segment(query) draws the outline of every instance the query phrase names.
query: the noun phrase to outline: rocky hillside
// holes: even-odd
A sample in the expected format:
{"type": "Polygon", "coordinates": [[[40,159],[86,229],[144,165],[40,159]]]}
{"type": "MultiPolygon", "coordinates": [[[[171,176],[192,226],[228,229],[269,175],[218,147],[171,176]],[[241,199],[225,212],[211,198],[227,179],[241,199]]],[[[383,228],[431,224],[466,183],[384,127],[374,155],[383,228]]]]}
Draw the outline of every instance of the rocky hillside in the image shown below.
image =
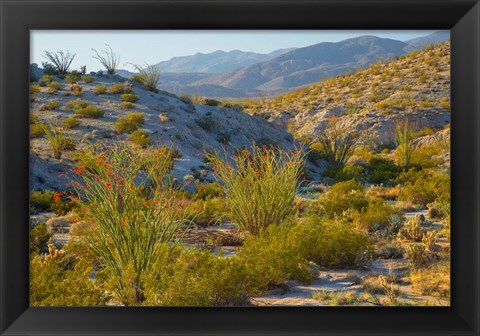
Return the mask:
{"type": "Polygon", "coordinates": [[[390,62],[378,62],[363,70],[323,81],[296,91],[260,101],[248,101],[243,103],[246,111],[254,115],[261,115],[271,122],[288,130],[298,137],[313,139],[316,135],[325,130],[332,119],[336,120],[346,129],[357,132],[363,140],[379,144],[390,142],[394,121],[402,116],[417,122],[419,128],[429,128],[434,131],[442,129],[450,122],[450,49],[449,40],[436,46],[413,52],[390,62]]]}
{"type": "MultiPolygon", "coordinates": [[[[231,151],[235,148],[248,146],[253,139],[259,143],[274,143],[286,148],[293,147],[293,137],[284,130],[266,121],[263,117],[249,115],[237,107],[231,108],[224,108],[193,103],[169,93],[161,91],[157,93],[144,90],[136,84],[130,91],[139,99],[133,103],[121,103],[125,98],[119,93],[110,93],[113,86],[125,88],[125,79],[118,76],[104,76],[89,75],[96,78],[93,83],[78,82],[82,89],[77,98],[66,82],[57,78],[52,79],[58,84],[48,84],[41,86],[36,83],[32,86],[31,120],[31,189],[64,189],[66,181],[58,178],[59,174],[74,167],[74,151],[64,151],[61,161],[54,158],[48,139],[43,135],[40,129],[42,124],[55,126],[63,136],[73,139],[77,150],[84,148],[92,143],[131,141],[131,130],[118,129],[119,118],[128,119],[128,115],[137,112],[144,114],[144,123],[138,127],[146,132],[154,148],[163,145],[178,150],[180,157],[176,161],[174,174],[178,178],[198,174],[204,167],[205,151],[222,151],[224,147],[231,151]],[[79,114],[77,108],[83,104],[104,112],[103,116],[93,118],[79,114]],[[103,88],[105,92],[97,94],[103,88]],[[51,88],[57,86],[58,91],[51,88]]],[[[207,178],[211,177],[211,173],[207,171],[207,178]]]]}

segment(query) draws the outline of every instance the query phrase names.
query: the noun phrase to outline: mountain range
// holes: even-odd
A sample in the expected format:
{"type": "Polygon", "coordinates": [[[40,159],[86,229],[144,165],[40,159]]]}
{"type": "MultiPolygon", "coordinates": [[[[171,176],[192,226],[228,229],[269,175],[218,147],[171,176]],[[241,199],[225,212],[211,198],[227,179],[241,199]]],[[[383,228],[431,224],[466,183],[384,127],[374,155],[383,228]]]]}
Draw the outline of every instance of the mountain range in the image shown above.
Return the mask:
{"type": "MultiPolygon", "coordinates": [[[[403,42],[396,40],[367,35],[348,39],[338,42],[324,42],[301,48],[280,49],[267,54],[263,54],[236,50],[228,52],[222,51],[217,51],[207,54],[198,53],[191,56],[176,57],[156,64],[162,72],[159,88],[176,94],[184,93],[190,95],[205,96],[217,98],[231,98],[269,96],[288,91],[328,78],[366,67],[375,62],[382,60],[389,60],[408,53],[416,49],[420,49],[430,44],[436,44],[449,38],[449,31],[441,31],[403,42]]],[[[119,74],[129,79],[133,74],[120,69],[119,74]]]]}

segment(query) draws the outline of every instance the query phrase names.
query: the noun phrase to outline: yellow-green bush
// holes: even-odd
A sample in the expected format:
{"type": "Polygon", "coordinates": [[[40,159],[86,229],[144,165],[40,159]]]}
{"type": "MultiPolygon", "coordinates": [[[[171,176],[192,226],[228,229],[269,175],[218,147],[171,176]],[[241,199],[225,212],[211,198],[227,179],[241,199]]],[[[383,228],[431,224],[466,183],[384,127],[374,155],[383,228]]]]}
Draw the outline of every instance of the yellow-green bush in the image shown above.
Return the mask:
{"type": "Polygon", "coordinates": [[[139,97],[138,95],[130,93],[125,93],[127,94],[122,94],[121,97],[122,102],[127,102],[134,103],[138,101],[139,97]]]}
{"type": "Polygon", "coordinates": [[[97,95],[102,95],[106,93],[107,89],[108,88],[104,85],[98,85],[100,86],[96,86],[93,90],[94,94],[97,95]]]}
{"type": "Polygon", "coordinates": [[[29,239],[30,255],[34,255],[48,252],[48,243],[50,239],[51,235],[47,230],[45,223],[41,223],[36,226],[30,230],[30,241],[29,239]]]}
{"type": "Polygon", "coordinates": [[[129,102],[121,102],[121,107],[124,109],[132,109],[136,106],[133,103],[129,102]]]}
{"type": "Polygon", "coordinates": [[[88,102],[80,99],[74,99],[68,101],[65,106],[69,109],[85,108],[90,105],[89,104],[88,102]]]}
{"type": "Polygon", "coordinates": [[[336,216],[341,216],[343,212],[348,211],[348,210],[362,212],[368,207],[369,201],[368,197],[365,194],[365,190],[362,184],[353,180],[342,182],[337,183],[331,187],[329,189],[326,193],[320,196],[318,203],[320,211],[328,218],[333,218],[336,216]]]}
{"type": "Polygon", "coordinates": [[[149,134],[146,130],[136,129],[138,130],[133,131],[130,137],[130,140],[134,143],[142,147],[146,147],[151,145],[151,142],[149,134]]]}
{"type": "Polygon", "coordinates": [[[60,106],[60,104],[58,100],[51,100],[46,103],[41,105],[39,108],[40,111],[45,111],[58,109],[60,106]]]}
{"type": "Polygon", "coordinates": [[[92,271],[91,267],[81,260],[73,263],[69,260],[70,256],[58,252],[50,245],[50,253],[46,256],[42,257],[38,256],[32,259],[30,267],[30,304],[33,306],[100,306],[105,305],[108,299],[104,292],[95,286],[95,282],[89,279],[89,276],[92,271]]]}
{"type": "Polygon", "coordinates": [[[300,254],[304,259],[315,262],[317,265],[325,267],[352,267],[364,265],[370,258],[372,254],[372,242],[366,233],[356,229],[354,225],[345,220],[338,220],[322,219],[316,216],[312,215],[301,221],[297,225],[293,227],[290,235],[287,239],[290,245],[297,246],[300,250],[300,254]]]}
{"type": "Polygon", "coordinates": [[[65,85],[58,82],[52,81],[45,85],[48,87],[48,92],[51,93],[55,93],[61,90],[65,87],[65,85]]]}
{"type": "Polygon", "coordinates": [[[36,209],[39,210],[45,210],[49,209],[54,200],[54,194],[56,194],[52,191],[47,190],[43,190],[41,191],[33,191],[30,195],[30,205],[36,209]]]}
{"type": "Polygon", "coordinates": [[[120,83],[115,83],[111,85],[109,89],[109,92],[113,94],[119,94],[124,93],[124,85],[120,83]]]}
{"type": "Polygon", "coordinates": [[[117,132],[124,133],[131,133],[139,128],[138,127],[136,124],[135,124],[124,118],[118,118],[115,123],[115,128],[117,132]]]}
{"type": "Polygon", "coordinates": [[[92,83],[94,82],[96,78],[92,76],[83,75],[82,77],[81,77],[84,82],[87,83],[92,83]]]}
{"type": "Polygon", "coordinates": [[[449,174],[440,172],[422,170],[418,172],[412,170],[399,176],[399,180],[403,182],[403,186],[400,190],[399,199],[401,201],[410,201],[425,208],[430,203],[434,202],[437,198],[450,193],[450,178],[449,174]]]}
{"type": "Polygon", "coordinates": [[[80,107],[75,109],[75,114],[77,114],[84,117],[91,118],[100,118],[104,116],[104,111],[97,107],[94,107],[89,105],[85,107],[80,107]]]}
{"type": "Polygon", "coordinates": [[[67,129],[71,129],[76,127],[80,125],[81,124],[81,120],[72,116],[69,117],[61,121],[63,128],[67,129]]]}

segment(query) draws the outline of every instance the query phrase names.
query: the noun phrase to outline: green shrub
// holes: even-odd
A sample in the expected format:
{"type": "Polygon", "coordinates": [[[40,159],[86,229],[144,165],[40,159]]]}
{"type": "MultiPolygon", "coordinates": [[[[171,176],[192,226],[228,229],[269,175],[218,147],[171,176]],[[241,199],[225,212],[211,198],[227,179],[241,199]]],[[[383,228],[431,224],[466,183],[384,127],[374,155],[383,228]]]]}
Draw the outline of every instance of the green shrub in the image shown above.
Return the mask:
{"type": "Polygon", "coordinates": [[[58,100],[51,100],[46,103],[41,105],[39,108],[40,111],[45,111],[58,109],[60,106],[60,104],[58,100]]]}
{"type": "Polygon", "coordinates": [[[69,117],[61,121],[63,128],[68,129],[72,129],[80,125],[81,124],[81,120],[72,116],[69,117]]]}
{"type": "Polygon", "coordinates": [[[164,253],[155,263],[152,269],[145,278],[145,288],[146,298],[145,305],[164,306],[243,306],[247,304],[249,295],[259,294],[257,283],[248,272],[247,267],[238,257],[224,258],[212,255],[209,251],[204,251],[197,249],[176,248],[168,254],[164,253]]]}
{"type": "Polygon", "coordinates": [[[195,123],[200,127],[206,131],[209,131],[213,129],[216,125],[216,123],[210,115],[207,115],[195,120],[195,123]]]}
{"type": "Polygon", "coordinates": [[[124,102],[126,101],[122,102],[121,103],[121,107],[124,109],[132,109],[136,106],[134,104],[130,102],[124,102]]]}
{"type": "Polygon", "coordinates": [[[375,157],[369,161],[365,168],[368,182],[375,184],[389,183],[395,180],[402,171],[401,167],[396,165],[393,161],[379,157],[375,157]]]}
{"type": "Polygon", "coordinates": [[[93,90],[94,94],[97,95],[102,95],[106,93],[107,89],[108,88],[104,85],[98,85],[100,86],[95,86],[93,90]]]}
{"type": "Polygon", "coordinates": [[[80,78],[79,75],[75,74],[69,74],[65,76],[65,81],[71,84],[74,83],[78,82],[80,78]]]}
{"type": "Polygon", "coordinates": [[[400,180],[404,180],[405,182],[403,186],[400,190],[399,199],[401,201],[410,201],[417,205],[420,205],[426,209],[427,204],[432,203],[438,198],[444,195],[449,195],[450,191],[450,176],[445,173],[423,171],[417,172],[410,172],[399,176],[400,180]]]}
{"type": "Polygon", "coordinates": [[[193,221],[197,224],[204,226],[212,225],[216,224],[223,219],[227,212],[225,200],[220,197],[214,197],[212,196],[205,199],[200,198],[192,203],[192,213],[191,217],[193,221]]]}
{"type": "Polygon", "coordinates": [[[30,87],[29,91],[31,95],[36,94],[41,92],[41,87],[38,85],[30,85],[30,87]]]}
{"type": "Polygon", "coordinates": [[[137,113],[132,113],[127,115],[126,118],[118,118],[115,124],[115,128],[118,132],[125,133],[131,133],[137,130],[139,126],[143,124],[144,122],[144,113],[143,113],[135,112],[137,113]]]}
{"type": "Polygon", "coordinates": [[[129,113],[126,117],[126,120],[136,125],[136,126],[140,126],[144,124],[145,120],[144,117],[144,113],[136,112],[131,112],[133,113],[129,113]]]}
{"type": "Polygon", "coordinates": [[[337,216],[341,216],[345,211],[353,211],[362,212],[366,210],[369,204],[369,199],[365,194],[365,190],[362,184],[351,179],[350,181],[340,182],[330,187],[328,191],[319,198],[318,203],[321,212],[328,218],[333,218],[337,216]]]}
{"type": "Polygon", "coordinates": [[[30,252],[31,255],[43,254],[48,252],[48,243],[50,239],[51,235],[47,230],[45,223],[41,223],[30,230],[30,238],[29,242],[30,252]]]}
{"type": "Polygon", "coordinates": [[[214,164],[214,170],[224,187],[225,192],[229,218],[238,225],[241,230],[253,234],[257,234],[271,224],[279,224],[291,214],[294,208],[295,194],[298,190],[298,181],[303,170],[304,156],[299,150],[289,152],[272,148],[261,148],[254,145],[252,151],[246,150],[240,150],[231,158],[234,164],[233,166],[226,158],[222,158],[216,154],[206,154],[207,158],[214,164]]]}
{"type": "Polygon", "coordinates": [[[315,262],[318,265],[324,267],[356,267],[365,265],[371,258],[373,250],[372,242],[366,233],[359,230],[351,223],[344,220],[336,220],[322,219],[314,215],[308,217],[294,226],[288,240],[288,244],[300,247],[300,254],[307,260],[315,262]]]}
{"type": "Polygon", "coordinates": [[[127,94],[122,94],[121,97],[122,102],[127,102],[134,103],[138,101],[139,97],[138,95],[130,93],[125,93],[127,94]]]}
{"type": "Polygon", "coordinates": [[[35,306],[98,306],[105,305],[109,298],[103,292],[95,286],[95,282],[89,279],[89,276],[92,271],[91,267],[81,260],[72,264],[71,257],[56,250],[53,245],[49,245],[50,253],[42,258],[38,256],[32,259],[30,267],[30,305],[35,306]]]}
{"type": "Polygon", "coordinates": [[[46,86],[53,81],[54,77],[53,75],[44,74],[41,78],[38,83],[40,87],[44,87],[46,86]]]}
{"type": "Polygon", "coordinates": [[[109,92],[113,94],[120,94],[124,93],[124,85],[120,83],[115,83],[111,85],[109,89],[109,92]]]}
{"type": "Polygon", "coordinates": [[[55,127],[43,125],[42,129],[49,142],[51,148],[53,153],[54,158],[61,159],[63,151],[68,151],[75,150],[76,145],[75,141],[71,138],[65,136],[55,127]]]}
{"type": "Polygon", "coordinates": [[[30,206],[31,206],[38,210],[45,210],[49,209],[54,200],[54,192],[46,190],[42,190],[44,191],[35,191],[30,194],[30,206]]]}
{"type": "Polygon", "coordinates": [[[211,183],[198,186],[197,191],[196,195],[195,193],[195,198],[203,200],[223,196],[223,188],[219,183],[213,182],[215,183],[211,183]]]}
{"type": "Polygon", "coordinates": [[[115,123],[115,130],[121,133],[131,133],[138,129],[138,125],[130,121],[125,118],[118,118],[115,123]]]}
{"type": "Polygon", "coordinates": [[[75,100],[70,100],[66,103],[65,107],[69,109],[86,108],[90,104],[86,101],[78,99],[73,99],[75,100]]]}
{"type": "Polygon", "coordinates": [[[32,138],[36,138],[44,136],[44,132],[43,130],[45,126],[45,124],[41,123],[35,123],[30,125],[30,137],[32,138]]]}
{"type": "Polygon", "coordinates": [[[92,76],[88,76],[84,75],[83,74],[82,79],[85,83],[91,83],[95,82],[96,78],[92,76]]]}
{"type": "Polygon", "coordinates": [[[311,277],[306,267],[306,260],[301,253],[302,243],[296,240],[302,237],[296,237],[292,232],[292,226],[287,223],[277,225],[272,225],[261,230],[257,236],[251,235],[246,238],[242,247],[237,254],[238,258],[244,262],[249,273],[256,276],[257,287],[263,290],[280,285],[287,279],[296,279],[305,282],[309,282],[311,277]]]}
{"type": "Polygon", "coordinates": [[[45,85],[48,87],[48,92],[51,93],[55,93],[59,91],[60,90],[64,89],[65,85],[58,82],[53,81],[45,85]]]}
{"type": "Polygon", "coordinates": [[[100,108],[94,107],[89,105],[89,106],[77,108],[75,110],[75,114],[77,114],[84,117],[93,118],[100,118],[104,116],[104,110],[103,112],[100,108]]]}
{"type": "Polygon", "coordinates": [[[151,145],[151,142],[149,134],[146,130],[136,129],[138,130],[133,131],[130,137],[131,141],[138,145],[142,147],[146,147],[151,145]]]}

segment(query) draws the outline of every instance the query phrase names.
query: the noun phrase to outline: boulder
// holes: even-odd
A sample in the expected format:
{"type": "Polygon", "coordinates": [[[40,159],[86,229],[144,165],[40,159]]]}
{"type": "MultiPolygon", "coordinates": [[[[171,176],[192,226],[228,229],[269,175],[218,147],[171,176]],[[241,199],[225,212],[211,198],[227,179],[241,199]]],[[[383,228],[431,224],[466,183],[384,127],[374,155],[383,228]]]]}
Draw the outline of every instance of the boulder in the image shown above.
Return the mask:
{"type": "Polygon", "coordinates": [[[46,223],[46,227],[49,232],[54,233],[64,233],[69,231],[70,224],[69,223],[64,217],[53,217],[55,218],[50,218],[46,223]]]}

